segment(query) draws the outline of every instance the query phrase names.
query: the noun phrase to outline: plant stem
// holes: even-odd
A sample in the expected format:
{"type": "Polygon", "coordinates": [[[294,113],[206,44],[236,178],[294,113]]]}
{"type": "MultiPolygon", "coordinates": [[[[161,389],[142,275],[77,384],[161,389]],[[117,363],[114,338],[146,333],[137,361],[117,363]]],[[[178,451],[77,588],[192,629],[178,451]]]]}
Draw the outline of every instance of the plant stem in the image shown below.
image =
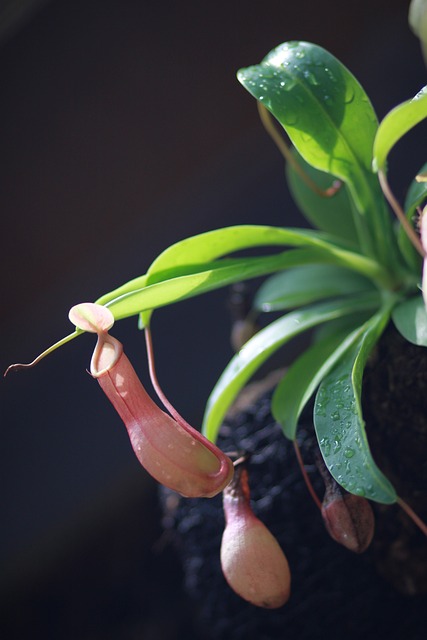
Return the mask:
{"type": "Polygon", "coordinates": [[[313,500],[317,507],[321,510],[322,506],[321,502],[314,489],[310,479],[305,468],[303,460],[301,454],[299,446],[296,440],[294,440],[294,448],[298,463],[300,467],[305,483],[310,494],[313,500]]]}
{"type": "Polygon", "coordinates": [[[425,256],[425,252],[422,246],[421,242],[416,233],[408,221],[403,210],[394,195],[389,185],[388,181],[384,172],[381,169],[378,173],[379,181],[384,195],[403,227],[409,239],[420,255],[424,258],[425,256]]]}
{"type": "Polygon", "coordinates": [[[55,350],[83,333],[84,332],[78,329],[77,330],[63,338],[51,346],[36,357],[32,362],[28,363],[19,363],[13,364],[8,367],[4,373],[4,377],[6,377],[10,371],[18,371],[22,369],[31,368],[35,366],[44,358],[55,350]]]}
{"type": "Polygon", "coordinates": [[[176,421],[179,424],[186,430],[194,431],[193,427],[184,419],[170,402],[160,386],[156,373],[152,337],[151,330],[148,325],[145,329],[145,337],[147,350],[147,354],[150,378],[154,389],[157,395],[167,410],[176,421]]]}
{"type": "Polygon", "coordinates": [[[418,527],[422,531],[425,536],[427,536],[427,526],[421,519],[412,509],[408,504],[398,497],[397,503],[405,512],[418,527]]]}
{"type": "Polygon", "coordinates": [[[339,180],[335,180],[329,189],[323,189],[318,186],[304,170],[291,152],[288,146],[275,127],[273,118],[268,110],[259,102],[257,102],[258,109],[261,121],[268,133],[287,162],[292,166],[295,171],[308,187],[316,194],[321,197],[332,197],[341,187],[343,183],[339,180]]]}

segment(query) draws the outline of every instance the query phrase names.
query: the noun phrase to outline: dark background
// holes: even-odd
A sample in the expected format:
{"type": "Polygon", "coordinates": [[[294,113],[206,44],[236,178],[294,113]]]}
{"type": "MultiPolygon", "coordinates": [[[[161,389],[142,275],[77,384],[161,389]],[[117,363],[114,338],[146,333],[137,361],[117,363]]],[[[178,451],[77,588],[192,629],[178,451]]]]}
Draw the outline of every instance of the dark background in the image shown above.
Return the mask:
{"type": "MultiPolygon", "coordinates": [[[[380,117],[396,104],[414,95],[426,81],[418,43],[407,26],[408,2],[393,0],[316,3],[304,0],[294,3],[274,0],[264,5],[254,1],[183,2],[50,0],[24,11],[25,2],[0,3],[0,107],[1,307],[1,370],[13,362],[27,361],[71,330],[66,316],[71,305],[94,298],[145,271],[156,255],[174,241],[216,227],[240,223],[295,224],[301,223],[284,185],[282,160],[260,126],[254,102],[235,79],[236,69],[258,62],[271,48],[288,39],[308,39],[329,49],[355,73],[371,97],[380,117]]],[[[86,335],[43,361],[36,369],[6,378],[1,384],[1,436],[0,459],[1,515],[0,583],[5,638],[136,638],[175,637],[179,624],[172,621],[186,610],[176,604],[173,559],[159,553],[159,527],[154,485],[134,459],[124,428],[86,370],[94,342],[86,335]],[[167,575],[159,588],[153,575],[167,575]],[[156,608],[162,600],[170,614],[156,608]]],[[[153,322],[159,377],[178,409],[191,421],[199,424],[208,393],[232,353],[228,343],[229,321],[225,291],[159,311],[153,322]]],[[[425,159],[414,149],[420,138],[419,130],[398,145],[406,161],[390,163],[397,196],[425,159]]],[[[144,345],[134,320],[121,322],[115,329],[142,378],[146,380],[144,345]]]]}

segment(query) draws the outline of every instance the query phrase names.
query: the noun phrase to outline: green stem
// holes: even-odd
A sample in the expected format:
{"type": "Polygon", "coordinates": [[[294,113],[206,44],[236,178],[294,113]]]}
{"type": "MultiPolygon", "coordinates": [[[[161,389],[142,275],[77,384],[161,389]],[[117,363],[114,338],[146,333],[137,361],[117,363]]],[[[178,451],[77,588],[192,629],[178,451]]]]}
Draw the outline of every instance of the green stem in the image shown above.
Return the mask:
{"type": "Polygon", "coordinates": [[[6,370],[4,374],[4,378],[11,371],[17,371],[28,368],[31,368],[38,364],[41,360],[54,351],[58,348],[62,346],[84,332],[78,329],[72,333],[68,335],[54,344],[50,347],[44,351],[31,362],[29,363],[18,363],[10,365],[6,370]]]}

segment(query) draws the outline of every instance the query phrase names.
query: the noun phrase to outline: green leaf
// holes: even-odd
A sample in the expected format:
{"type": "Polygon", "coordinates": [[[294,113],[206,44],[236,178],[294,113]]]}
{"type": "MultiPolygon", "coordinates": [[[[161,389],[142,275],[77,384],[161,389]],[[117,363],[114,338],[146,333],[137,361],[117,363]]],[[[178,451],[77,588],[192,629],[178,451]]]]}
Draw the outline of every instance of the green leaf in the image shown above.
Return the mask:
{"type": "Polygon", "coordinates": [[[340,333],[331,335],[321,341],[315,343],[310,347],[290,366],[285,375],[274,391],[271,407],[273,416],[282,427],[285,435],[291,440],[295,440],[298,421],[302,411],[320,383],[333,367],[346,350],[351,346],[360,334],[360,328],[350,332],[340,333]]]}
{"type": "Polygon", "coordinates": [[[106,305],[112,301],[125,295],[129,293],[132,293],[145,287],[148,275],[144,274],[125,283],[119,287],[106,294],[103,295],[94,302],[101,305],[106,305]]]}
{"type": "MultiPolygon", "coordinates": [[[[347,188],[344,183],[334,197],[322,197],[310,189],[293,167],[291,163],[286,163],[286,170],[287,181],[294,200],[308,221],[314,226],[337,237],[357,246],[357,232],[353,218],[352,204],[348,194],[347,188]]],[[[328,189],[337,177],[314,168],[303,159],[295,148],[292,152],[305,173],[322,189],[328,189]]]]}
{"type": "MultiPolygon", "coordinates": [[[[380,283],[386,287],[390,285],[390,275],[376,261],[344,248],[332,238],[326,234],[312,230],[287,228],[258,225],[241,225],[219,229],[188,238],[166,249],[152,264],[147,272],[147,285],[151,285],[173,277],[174,273],[178,274],[182,273],[182,268],[188,269],[195,265],[201,270],[200,265],[237,251],[256,247],[275,246],[311,247],[319,250],[320,253],[328,254],[329,259],[320,260],[334,263],[354,270],[380,283]]],[[[145,327],[149,324],[151,311],[142,313],[142,320],[145,327]]],[[[148,304],[144,303],[140,308],[151,309],[161,305],[152,303],[148,304]]],[[[197,286],[204,280],[201,275],[197,286]]]]}
{"type": "Polygon", "coordinates": [[[384,170],[387,158],[394,145],[411,129],[427,117],[427,86],[424,86],[414,98],[399,105],[387,114],[380,124],[375,138],[373,150],[373,167],[375,171],[384,170]]]}
{"type": "Polygon", "coordinates": [[[174,273],[181,274],[179,270],[182,266],[201,265],[242,250],[270,246],[300,246],[315,247],[348,257],[367,267],[369,272],[373,268],[377,270],[379,266],[358,254],[348,251],[347,247],[328,234],[308,229],[276,227],[261,225],[237,225],[206,232],[183,240],[171,246],[159,255],[147,271],[147,285],[164,280],[166,272],[168,278],[172,277],[174,273]]]}
{"type": "Polygon", "coordinates": [[[238,78],[245,88],[267,108],[283,126],[294,145],[305,160],[315,168],[335,176],[346,182],[359,214],[355,220],[362,245],[368,255],[379,254],[387,263],[387,255],[390,251],[388,239],[391,234],[391,223],[378,182],[371,168],[373,142],[378,124],[376,116],[368,97],[353,75],[333,56],[322,48],[307,42],[289,42],[281,45],[268,54],[260,64],[239,71],[238,78]]]}
{"type": "Polygon", "coordinates": [[[351,316],[344,316],[320,326],[313,331],[313,342],[320,341],[338,333],[348,333],[354,329],[354,327],[360,327],[372,316],[372,310],[369,311],[365,310],[355,310],[351,316]]]}
{"type": "Polygon", "coordinates": [[[261,285],[254,299],[253,305],[256,310],[264,312],[283,310],[311,303],[319,300],[368,290],[374,288],[371,281],[352,271],[331,265],[304,265],[273,275],[261,285]]]}
{"type": "MultiPolygon", "coordinates": [[[[417,207],[421,207],[427,198],[427,182],[420,182],[413,180],[408,190],[404,205],[406,218],[412,227],[416,229],[416,223],[418,216],[417,211],[417,207]]],[[[399,225],[397,234],[399,248],[409,267],[416,273],[420,273],[422,266],[422,259],[409,239],[402,225],[399,225]]],[[[420,174],[427,171],[427,162],[419,171],[420,174]]]]}
{"type": "MultiPolygon", "coordinates": [[[[122,319],[193,297],[236,282],[268,274],[280,269],[291,267],[309,261],[322,261],[322,256],[316,249],[296,249],[265,257],[222,260],[199,266],[194,266],[195,272],[167,279],[145,287],[131,291],[111,300],[105,304],[112,312],[116,320],[122,319]]],[[[329,257],[325,255],[326,261],[329,257]]]]}
{"type": "Polygon", "coordinates": [[[414,297],[401,303],[394,308],[392,314],[393,321],[397,329],[405,339],[413,344],[426,347],[427,345],[427,311],[421,294],[414,297]]]}
{"type": "Polygon", "coordinates": [[[390,313],[390,305],[386,305],[365,324],[362,334],[353,347],[348,350],[330,374],[323,380],[316,397],[314,413],[315,428],[321,451],[328,469],[337,482],[349,492],[364,496],[375,501],[388,504],[396,501],[396,494],[391,484],[378,468],[371,455],[363,421],[361,403],[362,376],[368,356],[387,324],[390,313]]]}
{"type": "Polygon", "coordinates": [[[354,308],[375,308],[378,303],[378,297],[370,293],[351,300],[337,300],[312,306],[301,310],[294,311],[278,319],[260,331],[243,346],[230,362],[219,379],[208,400],[202,431],[210,440],[215,441],[222,421],[229,407],[239,392],[249,379],[266,360],[278,349],[294,337],[314,326],[354,312],[354,308]]]}

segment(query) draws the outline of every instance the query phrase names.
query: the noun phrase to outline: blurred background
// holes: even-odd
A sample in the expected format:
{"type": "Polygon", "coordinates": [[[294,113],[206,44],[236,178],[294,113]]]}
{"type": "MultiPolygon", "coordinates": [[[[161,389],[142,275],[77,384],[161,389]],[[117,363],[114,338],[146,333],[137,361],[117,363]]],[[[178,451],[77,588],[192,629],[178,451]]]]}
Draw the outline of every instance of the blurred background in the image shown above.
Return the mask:
{"type": "MultiPolygon", "coordinates": [[[[418,42],[407,26],[408,2],[401,0],[360,0],[356,3],[271,0],[267,5],[252,1],[65,0],[0,0],[0,86],[1,328],[0,364],[3,371],[11,362],[26,362],[72,330],[66,316],[71,305],[93,299],[142,273],[161,250],[184,237],[221,226],[244,223],[302,224],[284,184],[282,160],[259,123],[255,103],[234,78],[238,68],[257,63],[275,46],[288,39],[306,39],[326,47],[352,70],[368,92],[380,117],[399,102],[412,96],[427,82],[418,42]]],[[[1,436],[0,635],[7,639],[163,638],[193,637],[189,608],[179,589],[179,566],[163,547],[155,483],[142,471],[132,453],[124,426],[86,371],[95,340],[85,335],[44,360],[36,369],[9,376],[0,385],[1,436]]],[[[159,377],[170,398],[191,423],[200,424],[208,393],[232,354],[229,339],[230,321],[225,290],[156,312],[153,327],[159,377]]],[[[391,163],[391,179],[401,200],[408,182],[421,165],[418,130],[398,145],[405,162],[391,163]]],[[[114,329],[143,380],[147,381],[144,344],[134,320],[120,322],[114,329]]]]}

